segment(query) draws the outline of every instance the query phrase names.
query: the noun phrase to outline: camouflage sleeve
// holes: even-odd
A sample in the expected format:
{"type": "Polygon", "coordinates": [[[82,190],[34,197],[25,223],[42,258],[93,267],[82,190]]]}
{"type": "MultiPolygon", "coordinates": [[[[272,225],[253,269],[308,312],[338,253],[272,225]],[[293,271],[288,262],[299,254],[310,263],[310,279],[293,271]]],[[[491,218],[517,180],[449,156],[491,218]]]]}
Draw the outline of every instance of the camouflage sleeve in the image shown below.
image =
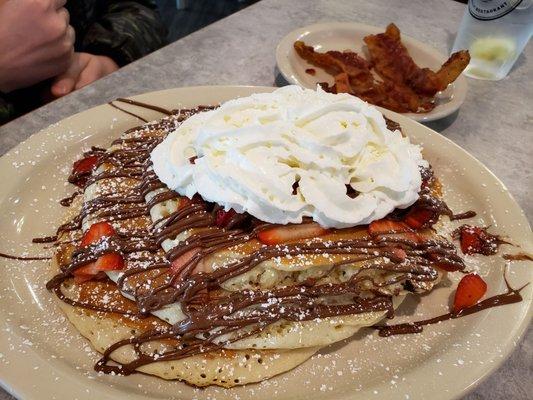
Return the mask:
{"type": "Polygon", "coordinates": [[[15,113],[14,107],[13,106],[4,95],[0,92],[0,125],[2,125],[7,122],[14,117],[15,113]]]}
{"type": "Polygon", "coordinates": [[[166,30],[156,10],[155,2],[151,0],[108,0],[96,2],[104,5],[94,17],[93,21],[87,28],[81,40],[81,50],[89,53],[109,56],[122,66],[143,56],[165,45],[166,30]]]}

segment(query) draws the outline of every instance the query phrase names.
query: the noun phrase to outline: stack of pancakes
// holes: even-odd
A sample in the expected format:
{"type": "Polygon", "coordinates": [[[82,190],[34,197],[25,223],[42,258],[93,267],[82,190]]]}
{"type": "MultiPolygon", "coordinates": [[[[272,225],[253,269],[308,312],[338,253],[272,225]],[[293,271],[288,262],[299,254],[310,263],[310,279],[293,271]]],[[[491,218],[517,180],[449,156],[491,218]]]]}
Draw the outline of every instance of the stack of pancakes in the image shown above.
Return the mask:
{"type": "Polygon", "coordinates": [[[386,316],[391,316],[407,293],[427,293],[439,282],[445,272],[436,267],[435,254],[459,262],[453,246],[430,230],[416,232],[370,235],[366,226],[326,231],[316,236],[267,245],[259,239],[260,233],[281,227],[259,221],[248,215],[235,215],[232,221],[221,226],[216,217],[220,208],[199,198],[187,199],[166,188],[154,174],[149,157],[151,150],[185,119],[200,110],[183,110],[156,123],[152,123],[127,131],[104,152],[99,153],[99,161],[85,185],[83,198],[72,206],[77,212],[74,218],[59,229],[57,252],[54,260],[61,272],[47,285],[59,296],[61,308],[81,334],[89,339],[96,350],[105,354],[95,367],[99,371],[128,374],[138,371],[169,379],[180,379],[197,386],[218,385],[227,387],[260,381],[289,370],[302,363],[321,348],[350,337],[362,327],[374,325],[386,316]],[[110,252],[121,254],[125,262],[124,269],[99,273],[93,280],[75,283],[76,270],[110,252]],[[102,221],[112,224],[117,234],[88,247],[80,247],[80,238],[91,226],[102,221]]]}

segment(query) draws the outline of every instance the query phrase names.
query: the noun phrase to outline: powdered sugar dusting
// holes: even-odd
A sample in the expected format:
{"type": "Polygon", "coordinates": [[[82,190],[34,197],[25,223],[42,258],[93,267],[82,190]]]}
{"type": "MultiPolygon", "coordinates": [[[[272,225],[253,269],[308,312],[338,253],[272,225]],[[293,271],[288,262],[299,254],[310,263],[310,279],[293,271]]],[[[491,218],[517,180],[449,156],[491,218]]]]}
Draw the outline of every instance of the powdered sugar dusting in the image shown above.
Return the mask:
{"type": "MultiPolygon", "coordinates": [[[[77,398],[95,398],[101,390],[150,397],[209,399],[294,398],[295,389],[303,397],[337,398],[344,393],[359,393],[366,398],[380,398],[387,393],[396,393],[398,398],[410,399],[419,396],[422,390],[415,377],[424,370],[431,380],[442,383],[441,387],[444,392],[453,390],[452,382],[463,373],[497,364],[509,352],[505,341],[490,326],[497,320],[515,327],[521,317],[514,312],[520,305],[488,311],[482,314],[427,327],[423,334],[380,338],[368,328],[353,338],[322,350],[309,361],[289,373],[258,384],[228,390],[219,388],[193,389],[182,384],[145,376],[117,377],[97,374],[92,368],[99,355],[72,328],[44,287],[53,272],[46,262],[37,261],[25,262],[0,259],[3,275],[0,285],[0,373],[21,366],[43,381],[54,382],[57,391],[49,396],[62,399],[61,389],[75,382],[79,388],[77,398]]],[[[132,124],[131,118],[114,115],[84,126],[82,130],[60,124],[51,127],[36,141],[10,152],[1,169],[2,176],[16,176],[18,185],[7,185],[2,198],[1,231],[1,252],[29,256],[50,254],[46,246],[30,244],[32,237],[51,234],[65,211],[57,202],[75,189],[65,184],[71,163],[82,150],[89,150],[88,141],[80,146],[79,141],[89,137],[91,145],[107,143],[111,137],[132,124]],[[58,145],[50,149],[49,140],[58,145]]],[[[494,192],[494,180],[483,174],[475,190],[467,188],[476,182],[468,179],[472,172],[446,159],[433,163],[437,176],[443,177],[444,196],[455,212],[476,209],[478,216],[472,223],[492,226],[493,231],[515,238],[527,228],[518,223],[507,223],[501,215],[518,215],[513,207],[503,211],[491,205],[502,189],[494,192]]],[[[448,310],[450,296],[460,276],[453,275],[431,294],[420,299],[409,298],[398,311],[398,322],[436,315],[448,310]]],[[[501,277],[502,261],[497,257],[467,256],[468,269],[476,271],[489,282],[489,294],[500,292],[503,287],[501,277]]],[[[510,275],[511,280],[520,282],[526,272],[525,263],[514,263],[510,275]]],[[[447,223],[438,228],[448,235],[458,224],[447,223]]],[[[505,334],[513,337],[516,328],[505,334]]],[[[526,291],[525,296],[530,300],[531,292],[526,291]]]]}

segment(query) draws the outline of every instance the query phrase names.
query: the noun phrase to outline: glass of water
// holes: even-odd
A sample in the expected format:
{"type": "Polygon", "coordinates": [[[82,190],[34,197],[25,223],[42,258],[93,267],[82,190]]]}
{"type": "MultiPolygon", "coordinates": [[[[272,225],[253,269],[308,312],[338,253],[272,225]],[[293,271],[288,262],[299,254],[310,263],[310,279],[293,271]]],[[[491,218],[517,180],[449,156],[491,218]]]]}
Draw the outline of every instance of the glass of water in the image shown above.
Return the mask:
{"type": "Polygon", "coordinates": [[[464,72],[467,76],[479,79],[500,80],[506,76],[527,44],[533,32],[533,0],[468,0],[468,6],[462,19],[452,52],[469,49],[471,60],[464,72]]]}

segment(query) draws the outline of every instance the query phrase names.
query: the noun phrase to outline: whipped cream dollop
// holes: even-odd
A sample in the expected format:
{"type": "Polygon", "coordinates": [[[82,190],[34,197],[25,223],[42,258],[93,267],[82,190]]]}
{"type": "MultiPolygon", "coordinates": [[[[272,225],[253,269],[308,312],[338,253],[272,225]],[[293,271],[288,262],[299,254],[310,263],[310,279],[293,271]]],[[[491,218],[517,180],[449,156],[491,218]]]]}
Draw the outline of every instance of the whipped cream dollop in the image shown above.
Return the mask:
{"type": "Polygon", "coordinates": [[[280,224],[300,223],[305,216],[311,217],[322,226],[340,228],[369,223],[385,216],[396,208],[405,208],[417,200],[421,182],[420,166],[426,166],[419,146],[413,144],[398,131],[390,131],[381,113],[373,106],[349,94],[329,94],[320,89],[316,91],[288,85],[269,93],[261,93],[225,102],[217,109],[200,113],[189,118],[151,152],[154,170],[160,180],[173,190],[190,198],[197,193],[205,200],[239,212],[247,212],[263,221],[280,224]]]}

